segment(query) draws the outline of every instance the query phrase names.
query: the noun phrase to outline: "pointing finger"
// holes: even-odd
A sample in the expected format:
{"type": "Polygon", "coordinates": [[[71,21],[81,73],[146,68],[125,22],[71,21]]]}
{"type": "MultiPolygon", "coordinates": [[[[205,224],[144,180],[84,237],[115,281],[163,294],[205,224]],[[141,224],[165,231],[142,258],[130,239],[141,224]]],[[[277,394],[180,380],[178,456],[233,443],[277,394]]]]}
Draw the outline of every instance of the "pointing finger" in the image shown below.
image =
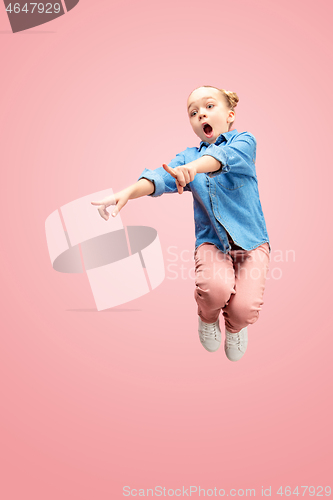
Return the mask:
{"type": "Polygon", "coordinates": [[[172,169],[166,164],[164,164],[162,165],[165,170],[174,177],[176,177],[175,173],[174,175],[173,169],[172,169]]]}

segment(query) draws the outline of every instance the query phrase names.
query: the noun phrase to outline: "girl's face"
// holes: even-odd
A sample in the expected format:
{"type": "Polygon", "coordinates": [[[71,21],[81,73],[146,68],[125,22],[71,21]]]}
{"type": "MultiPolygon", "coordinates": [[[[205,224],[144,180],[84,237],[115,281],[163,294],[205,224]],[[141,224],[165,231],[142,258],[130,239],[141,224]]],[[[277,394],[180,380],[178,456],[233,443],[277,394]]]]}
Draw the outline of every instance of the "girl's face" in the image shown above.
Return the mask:
{"type": "Polygon", "coordinates": [[[189,97],[187,102],[188,108],[188,112],[191,125],[196,135],[202,140],[211,144],[215,142],[219,135],[229,131],[229,125],[234,119],[235,113],[226,106],[223,96],[217,89],[210,87],[200,87],[192,92],[189,97]]]}

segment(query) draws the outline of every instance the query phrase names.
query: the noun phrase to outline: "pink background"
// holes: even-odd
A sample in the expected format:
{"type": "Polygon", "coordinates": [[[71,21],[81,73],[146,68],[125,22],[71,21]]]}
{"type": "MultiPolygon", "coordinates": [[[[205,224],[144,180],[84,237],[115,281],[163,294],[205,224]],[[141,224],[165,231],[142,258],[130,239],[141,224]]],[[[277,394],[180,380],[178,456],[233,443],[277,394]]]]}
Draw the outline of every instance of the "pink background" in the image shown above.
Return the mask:
{"type": "Polygon", "coordinates": [[[71,12],[41,27],[12,35],[4,7],[0,4],[1,98],[1,299],[1,468],[0,495],[4,500],[100,500],[124,498],[122,488],[190,488],[255,488],[258,497],[262,487],[272,486],[272,499],[279,486],[327,486],[332,478],[332,304],[331,232],[332,202],[332,5],[326,1],[211,0],[206,8],[201,1],[81,1],[71,12]],[[97,313],[86,275],[63,274],[53,271],[47,249],[44,225],[49,214],[62,205],[93,192],[111,188],[116,192],[135,182],[144,168],[156,168],[182,150],[200,143],[190,127],[186,113],[186,99],[191,90],[205,83],[237,92],[239,98],[234,129],[252,132],[258,140],[257,167],[260,195],[272,247],[272,258],[260,320],[250,328],[248,354],[238,363],[229,363],[222,350],[210,355],[199,344],[193,274],[194,227],[191,193],[132,199],[120,213],[124,225],[149,225],[158,231],[165,259],[166,279],[156,290],[132,302],[97,313]],[[176,279],[166,268],[171,264],[169,248],[179,256],[176,279]],[[185,266],[184,279],[180,275],[180,265],[185,266]],[[180,262],[181,251],[189,261],[180,262]]]}

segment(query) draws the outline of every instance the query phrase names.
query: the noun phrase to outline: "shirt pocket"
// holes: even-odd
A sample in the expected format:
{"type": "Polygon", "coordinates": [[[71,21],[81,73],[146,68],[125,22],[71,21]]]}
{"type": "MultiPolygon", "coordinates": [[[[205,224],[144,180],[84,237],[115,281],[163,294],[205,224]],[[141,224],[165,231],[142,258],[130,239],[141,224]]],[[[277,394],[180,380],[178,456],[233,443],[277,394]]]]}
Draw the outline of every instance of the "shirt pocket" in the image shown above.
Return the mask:
{"type": "Polygon", "coordinates": [[[217,185],[227,190],[231,191],[236,190],[244,186],[244,182],[243,179],[238,178],[235,176],[228,173],[222,173],[216,176],[215,177],[215,181],[217,185]]]}

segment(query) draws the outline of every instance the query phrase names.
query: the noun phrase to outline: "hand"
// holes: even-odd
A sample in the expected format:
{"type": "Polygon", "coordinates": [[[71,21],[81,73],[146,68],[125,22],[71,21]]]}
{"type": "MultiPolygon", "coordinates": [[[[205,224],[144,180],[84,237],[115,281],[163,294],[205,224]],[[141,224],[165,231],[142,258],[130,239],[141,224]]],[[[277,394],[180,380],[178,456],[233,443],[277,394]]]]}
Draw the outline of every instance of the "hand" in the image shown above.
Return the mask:
{"type": "Polygon", "coordinates": [[[176,179],[176,183],[179,194],[183,194],[183,188],[190,182],[192,182],[197,172],[194,166],[190,166],[189,164],[173,168],[170,168],[167,164],[163,164],[163,168],[171,175],[176,179]]]}
{"type": "Polygon", "coordinates": [[[115,217],[125,205],[129,199],[129,193],[125,190],[123,190],[99,201],[91,202],[92,205],[99,205],[98,209],[99,213],[103,219],[108,220],[110,215],[106,208],[111,205],[115,205],[117,206],[113,209],[112,216],[115,217]]]}

